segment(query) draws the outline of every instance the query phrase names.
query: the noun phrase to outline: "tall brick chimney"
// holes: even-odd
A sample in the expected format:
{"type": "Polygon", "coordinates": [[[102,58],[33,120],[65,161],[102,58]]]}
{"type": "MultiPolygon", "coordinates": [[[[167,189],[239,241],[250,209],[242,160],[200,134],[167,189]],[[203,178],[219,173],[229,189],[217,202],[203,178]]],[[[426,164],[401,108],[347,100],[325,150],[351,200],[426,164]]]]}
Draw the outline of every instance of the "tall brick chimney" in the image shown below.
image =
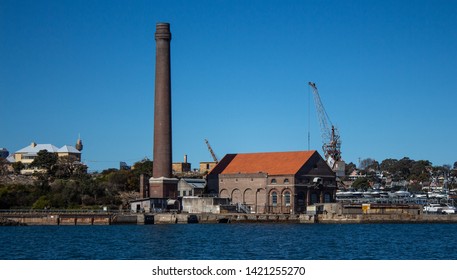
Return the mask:
{"type": "Polygon", "coordinates": [[[157,23],[155,35],[156,45],[155,89],[154,110],[154,132],[153,155],[153,176],[150,180],[150,196],[154,198],[177,198],[177,179],[172,178],[172,130],[171,107],[171,80],[170,57],[170,46],[171,36],[169,23],[157,23]]]}

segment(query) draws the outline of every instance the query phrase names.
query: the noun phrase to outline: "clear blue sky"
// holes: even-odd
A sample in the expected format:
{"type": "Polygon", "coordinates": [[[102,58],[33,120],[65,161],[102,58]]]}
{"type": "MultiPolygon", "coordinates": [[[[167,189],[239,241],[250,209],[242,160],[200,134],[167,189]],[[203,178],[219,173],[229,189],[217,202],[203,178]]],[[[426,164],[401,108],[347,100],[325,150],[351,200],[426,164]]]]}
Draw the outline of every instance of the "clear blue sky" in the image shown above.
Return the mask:
{"type": "Polygon", "coordinates": [[[370,157],[379,161],[388,158],[428,159],[435,165],[452,164],[457,160],[457,135],[455,110],[457,101],[457,1],[267,1],[80,1],[68,0],[48,1],[0,0],[0,146],[14,152],[33,142],[53,144],[57,146],[74,145],[79,133],[84,143],[83,159],[92,171],[119,166],[120,160],[131,164],[145,157],[152,159],[155,45],[154,36],[156,22],[169,22],[171,26],[173,129],[173,161],[180,162],[186,153],[193,168],[198,168],[198,162],[212,160],[204,141],[207,137],[219,158],[228,153],[307,150],[308,146],[307,133],[311,134],[310,148],[321,152],[321,139],[317,116],[308,81],[316,82],[326,111],[341,133],[343,158],[347,163],[370,157]]]}

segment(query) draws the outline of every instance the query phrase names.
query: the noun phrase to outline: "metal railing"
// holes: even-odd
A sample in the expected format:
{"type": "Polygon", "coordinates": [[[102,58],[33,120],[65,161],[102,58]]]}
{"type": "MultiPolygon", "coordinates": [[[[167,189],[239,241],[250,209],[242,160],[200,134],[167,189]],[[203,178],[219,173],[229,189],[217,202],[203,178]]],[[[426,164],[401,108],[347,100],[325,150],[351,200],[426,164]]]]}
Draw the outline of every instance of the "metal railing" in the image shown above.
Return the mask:
{"type": "Polygon", "coordinates": [[[251,207],[245,204],[239,203],[237,203],[237,210],[238,212],[251,213],[251,207]]]}

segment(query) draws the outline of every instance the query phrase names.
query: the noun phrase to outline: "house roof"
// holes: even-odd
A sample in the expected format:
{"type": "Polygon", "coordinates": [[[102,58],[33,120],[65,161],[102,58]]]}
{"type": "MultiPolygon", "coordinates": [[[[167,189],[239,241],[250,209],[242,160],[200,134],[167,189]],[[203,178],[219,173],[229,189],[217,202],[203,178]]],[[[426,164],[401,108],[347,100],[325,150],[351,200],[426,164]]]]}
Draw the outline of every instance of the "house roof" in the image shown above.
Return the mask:
{"type": "Polygon", "coordinates": [[[67,153],[82,153],[72,146],[70,146],[66,145],[60,148],[58,148],[55,146],[51,144],[37,144],[35,145],[30,145],[16,152],[17,153],[35,155],[40,151],[42,150],[46,150],[51,153],[56,153],[60,152],[67,153]]]}
{"type": "Polygon", "coordinates": [[[75,153],[80,154],[81,152],[76,149],[76,148],[72,146],[65,145],[61,148],[57,150],[59,151],[56,152],[63,153],[75,153]]]}
{"type": "Polygon", "coordinates": [[[46,150],[49,152],[57,152],[58,150],[59,149],[55,146],[51,144],[36,144],[35,146],[31,145],[28,146],[16,152],[17,153],[36,153],[42,150],[46,150]]]}
{"type": "Polygon", "coordinates": [[[12,163],[16,162],[15,161],[14,155],[10,155],[5,159],[9,162],[12,163]]]}
{"type": "Polygon", "coordinates": [[[311,151],[280,152],[253,153],[243,154],[230,154],[225,156],[221,162],[224,166],[214,169],[217,173],[224,174],[240,174],[266,173],[270,175],[277,175],[296,174],[317,151],[311,151]]]}
{"type": "Polygon", "coordinates": [[[206,185],[206,181],[205,179],[201,179],[185,178],[180,179],[183,180],[186,184],[195,189],[203,189],[206,185]]]}

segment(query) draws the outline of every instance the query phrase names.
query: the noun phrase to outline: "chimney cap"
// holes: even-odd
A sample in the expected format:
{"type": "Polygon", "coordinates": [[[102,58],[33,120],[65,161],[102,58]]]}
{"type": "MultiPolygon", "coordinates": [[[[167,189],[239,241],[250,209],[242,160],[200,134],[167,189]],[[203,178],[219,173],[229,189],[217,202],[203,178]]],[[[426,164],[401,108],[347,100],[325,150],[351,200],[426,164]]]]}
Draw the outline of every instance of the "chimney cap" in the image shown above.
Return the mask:
{"type": "Polygon", "coordinates": [[[169,23],[161,22],[160,22],[156,24],[155,40],[156,39],[162,39],[171,40],[170,25],[169,23]]]}

